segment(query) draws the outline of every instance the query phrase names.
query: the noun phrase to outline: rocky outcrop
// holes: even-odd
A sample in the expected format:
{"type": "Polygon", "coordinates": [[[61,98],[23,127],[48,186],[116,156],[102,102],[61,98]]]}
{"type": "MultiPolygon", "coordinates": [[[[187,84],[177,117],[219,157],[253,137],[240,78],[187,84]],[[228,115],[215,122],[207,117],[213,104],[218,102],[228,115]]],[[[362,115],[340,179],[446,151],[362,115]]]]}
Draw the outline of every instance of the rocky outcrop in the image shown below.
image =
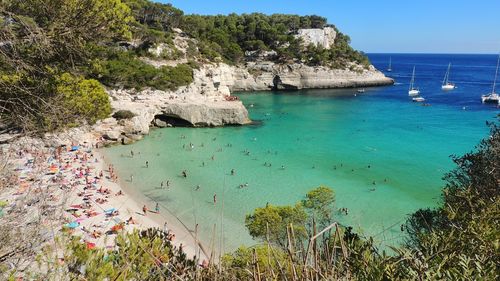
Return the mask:
{"type": "Polygon", "coordinates": [[[253,91],[278,90],[287,90],[333,88],[363,87],[372,86],[388,85],[393,84],[393,80],[387,77],[372,66],[366,69],[353,65],[352,70],[348,69],[341,70],[318,66],[319,67],[312,67],[297,63],[284,65],[271,62],[250,62],[243,66],[229,66],[224,64],[212,65],[205,65],[199,71],[195,72],[195,77],[200,75],[203,87],[200,91],[207,93],[221,91],[225,94],[229,94],[232,91],[253,91]]]}
{"type": "Polygon", "coordinates": [[[316,46],[320,46],[326,49],[330,49],[334,44],[337,33],[333,27],[325,27],[323,28],[299,29],[294,37],[302,39],[303,45],[306,46],[312,44],[316,46]]]}
{"type": "Polygon", "coordinates": [[[168,117],[172,117],[187,121],[195,127],[204,126],[221,126],[229,124],[245,124],[249,122],[246,109],[241,102],[231,102],[231,106],[226,106],[227,101],[222,103],[213,103],[209,105],[201,103],[191,103],[186,105],[178,104],[173,104],[162,107],[162,114],[168,117]]]}

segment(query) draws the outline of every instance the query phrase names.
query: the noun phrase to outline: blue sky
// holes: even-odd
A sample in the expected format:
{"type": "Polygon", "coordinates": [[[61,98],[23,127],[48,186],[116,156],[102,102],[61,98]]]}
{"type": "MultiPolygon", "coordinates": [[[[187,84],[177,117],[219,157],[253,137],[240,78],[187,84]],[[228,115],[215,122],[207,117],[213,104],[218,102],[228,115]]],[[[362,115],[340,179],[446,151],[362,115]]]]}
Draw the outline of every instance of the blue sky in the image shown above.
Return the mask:
{"type": "Polygon", "coordinates": [[[500,0],[416,0],[412,1],[402,0],[308,0],[304,1],[294,0],[248,0],[244,1],[232,0],[160,0],[164,3],[171,3],[188,14],[217,14],[262,12],[267,14],[280,13],[301,14],[299,15],[315,14],[326,17],[330,23],[334,24],[343,32],[351,36],[353,48],[367,52],[452,53],[498,53],[500,49],[500,0]]]}

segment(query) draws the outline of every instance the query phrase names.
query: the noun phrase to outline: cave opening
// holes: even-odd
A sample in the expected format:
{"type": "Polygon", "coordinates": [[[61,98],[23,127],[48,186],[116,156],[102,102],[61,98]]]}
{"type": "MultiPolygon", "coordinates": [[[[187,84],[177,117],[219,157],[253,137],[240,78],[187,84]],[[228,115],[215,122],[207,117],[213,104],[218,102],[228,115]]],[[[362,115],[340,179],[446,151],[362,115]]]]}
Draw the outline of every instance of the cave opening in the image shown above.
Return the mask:
{"type": "Polygon", "coordinates": [[[178,116],[174,115],[163,114],[159,114],[154,116],[154,118],[153,122],[155,126],[160,127],[195,127],[190,122],[178,116]]]}

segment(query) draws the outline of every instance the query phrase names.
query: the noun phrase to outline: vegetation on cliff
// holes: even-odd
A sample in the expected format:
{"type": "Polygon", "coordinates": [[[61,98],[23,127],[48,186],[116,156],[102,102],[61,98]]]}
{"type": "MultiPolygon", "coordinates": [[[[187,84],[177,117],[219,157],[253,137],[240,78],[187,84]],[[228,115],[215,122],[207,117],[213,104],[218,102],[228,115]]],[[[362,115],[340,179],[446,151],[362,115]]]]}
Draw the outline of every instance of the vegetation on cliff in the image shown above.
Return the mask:
{"type": "Polygon", "coordinates": [[[57,0],[53,1],[31,0],[3,0],[0,6],[0,85],[0,108],[1,126],[18,127],[26,132],[41,132],[54,129],[65,124],[60,120],[86,120],[91,123],[95,121],[92,117],[76,116],[85,112],[97,113],[96,118],[105,117],[110,112],[109,101],[103,98],[103,90],[94,80],[70,79],[70,74],[78,76],[80,68],[85,67],[93,55],[92,46],[131,37],[129,24],[133,19],[130,15],[130,9],[118,0],[103,1],[95,0],[57,0]],[[67,85],[70,80],[75,85],[67,85]],[[95,103],[90,100],[100,100],[95,103]],[[78,108],[74,109],[75,104],[78,108]]]}
{"type": "Polygon", "coordinates": [[[153,3],[145,0],[126,0],[125,2],[132,8],[134,16],[141,25],[136,27],[134,34],[152,44],[162,42],[156,34],[167,39],[162,41],[174,47],[168,39],[171,38],[172,29],[179,28],[189,36],[198,40],[198,51],[190,55],[200,55],[211,62],[220,59],[227,63],[234,64],[246,61],[245,52],[256,52],[277,51],[276,56],[267,58],[282,62],[300,62],[312,65],[323,65],[335,68],[346,68],[352,61],[368,67],[369,62],[366,56],[350,47],[350,38],[339,31],[335,26],[328,24],[326,18],[314,15],[304,16],[279,14],[267,15],[259,13],[244,14],[240,15],[235,14],[210,16],[206,15],[184,15],[182,11],[168,4],[153,3]],[[299,29],[310,28],[322,28],[327,26],[335,28],[337,35],[334,46],[330,49],[313,46],[302,46],[301,40],[294,36],[299,29]]]}

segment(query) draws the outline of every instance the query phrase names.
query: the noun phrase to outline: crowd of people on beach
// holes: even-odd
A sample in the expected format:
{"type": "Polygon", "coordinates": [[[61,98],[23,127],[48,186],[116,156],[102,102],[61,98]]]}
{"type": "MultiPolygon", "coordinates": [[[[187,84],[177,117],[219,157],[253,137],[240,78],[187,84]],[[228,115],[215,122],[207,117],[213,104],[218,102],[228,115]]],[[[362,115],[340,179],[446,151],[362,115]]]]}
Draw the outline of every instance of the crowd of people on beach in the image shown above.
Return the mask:
{"type": "MultiPolygon", "coordinates": [[[[7,202],[15,202],[34,192],[46,195],[53,206],[63,205],[64,209],[59,225],[59,229],[64,232],[81,237],[89,249],[98,246],[113,247],[114,239],[103,239],[104,237],[113,238],[115,234],[123,230],[130,230],[137,227],[141,227],[141,219],[137,218],[138,210],[130,209],[124,192],[118,184],[118,176],[112,164],[105,166],[103,159],[94,154],[94,149],[100,146],[98,141],[94,144],[86,142],[63,145],[52,148],[26,145],[21,147],[13,147],[6,151],[2,151],[3,154],[10,154],[16,157],[10,161],[13,165],[14,173],[6,181],[12,186],[18,186],[16,191],[0,195],[0,199],[6,198],[7,202]]],[[[150,213],[160,214],[160,206],[157,202],[152,212],[144,204],[142,216],[146,216],[150,213]]],[[[175,235],[170,229],[167,235],[172,241],[175,235]]],[[[135,153],[131,152],[132,158],[135,153]]],[[[150,165],[146,161],[146,166],[150,165]]]]}

